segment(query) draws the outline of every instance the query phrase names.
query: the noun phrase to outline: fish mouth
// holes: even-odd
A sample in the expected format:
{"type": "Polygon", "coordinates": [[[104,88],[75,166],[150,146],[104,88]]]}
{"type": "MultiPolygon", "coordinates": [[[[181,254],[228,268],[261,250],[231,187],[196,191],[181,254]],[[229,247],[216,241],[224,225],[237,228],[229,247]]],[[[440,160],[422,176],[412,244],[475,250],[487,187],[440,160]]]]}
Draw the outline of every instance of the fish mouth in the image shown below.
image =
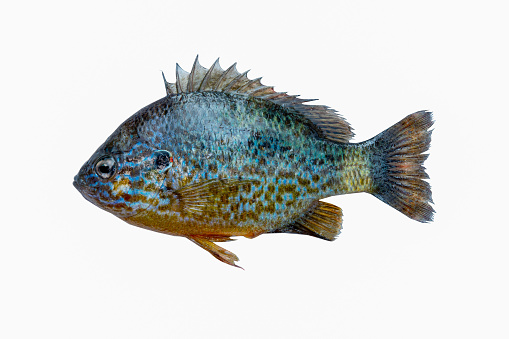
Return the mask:
{"type": "Polygon", "coordinates": [[[86,184],[80,179],[78,175],[76,175],[73,181],[73,185],[84,198],[88,201],[102,208],[100,204],[97,203],[95,198],[92,196],[90,191],[86,184]]]}
{"type": "Polygon", "coordinates": [[[77,189],[79,189],[78,178],[77,174],[74,178],[73,182],[73,186],[77,189]]]}
{"type": "Polygon", "coordinates": [[[74,176],[73,185],[79,192],[82,192],[84,190],[85,186],[81,179],[80,180],[79,175],[74,176]]]}

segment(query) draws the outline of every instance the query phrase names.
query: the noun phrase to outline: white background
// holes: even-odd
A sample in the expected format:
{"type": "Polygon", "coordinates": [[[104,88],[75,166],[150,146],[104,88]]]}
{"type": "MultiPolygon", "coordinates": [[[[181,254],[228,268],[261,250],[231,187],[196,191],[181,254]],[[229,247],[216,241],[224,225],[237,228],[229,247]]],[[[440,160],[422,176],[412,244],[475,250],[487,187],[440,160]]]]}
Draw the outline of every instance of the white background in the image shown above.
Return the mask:
{"type": "Polygon", "coordinates": [[[503,1],[191,1],[149,2],[117,1],[48,1],[4,2],[0,7],[1,61],[1,119],[0,338],[509,338],[507,183],[508,61],[508,11],[503,1]],[[189,71],[197,53],[203,66],[209,67],[218,56],[224,69],[237,60],[240,72],[251,68],[250,78],[264,76],[264,83],[335,108],[354,126],[357,142],[371,137],[409,114],[422,109],[433,110],[436,122],[427,166],[437,211],[434,223],[416,223],[368,194],[341,196],[328,199],[344,209],[344,231],[334,243],[297,235],[268,235],[252,240],[242,238],[225,246],[239,256],[245,271],[225,265],[185,239],[134,228],[87,202],[72,186],[72,179],[84,162],[121,122],[140,108],[166,95],[160,70],[173,82],[175,61],[189,71]]]}

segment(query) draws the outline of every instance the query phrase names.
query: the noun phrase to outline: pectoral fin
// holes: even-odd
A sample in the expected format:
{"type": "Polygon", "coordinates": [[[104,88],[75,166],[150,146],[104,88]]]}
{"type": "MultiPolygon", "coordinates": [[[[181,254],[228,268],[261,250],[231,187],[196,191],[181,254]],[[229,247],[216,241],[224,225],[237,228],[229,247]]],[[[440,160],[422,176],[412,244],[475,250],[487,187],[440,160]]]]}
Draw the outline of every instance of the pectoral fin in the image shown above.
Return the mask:
{"type": "MultiPolygon", "coordinates": [[[[221,261],[225,263],[235,267],[242,268],[234,263],[240,259],[235,255],[235,254],[219,246],[212,241],[208,238],[200,237],[188,237],[188,239],[202,248],[206,250],[216,258],[221,261]]],[[[227,241],[232,239],[223,240],[227,238],[221,238],[220,242],[221,241],[227,241]]],[[[211,238],[217,241],[217,239],[211,238]]]]}
{"type": "Polygon", "coordinates": [[[237,198],[242,191],[252,189],[252,185],[258,182],[255,180],[212,179],[184,186],[174,192],[178,200],[179,206],[183,212],[193,215],[193,217],[200,217],[204,218],[217,217],[221,210],[237,198]]]}

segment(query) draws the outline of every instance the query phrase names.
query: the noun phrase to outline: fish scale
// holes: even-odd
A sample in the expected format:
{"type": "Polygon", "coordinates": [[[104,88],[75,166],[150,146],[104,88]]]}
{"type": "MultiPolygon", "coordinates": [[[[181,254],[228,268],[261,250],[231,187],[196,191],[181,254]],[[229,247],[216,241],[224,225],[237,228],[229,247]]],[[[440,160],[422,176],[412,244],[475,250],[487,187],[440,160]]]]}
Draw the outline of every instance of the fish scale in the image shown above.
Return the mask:
{"type": "Polygon", "coordinates": [[[223,71],[217,60],[209,70],[203,67],[196,61],[190,74],[177,67],[177,80],[175,84],[168,83],[164,77],[167,96],[145,107],[126,120],[98,149],[82,167],[73,184],[87,200],[133,225],[168,234],[186,237],[222,261],[234,266],[238,258],[232,253],[218,246],[215,242],[230,240],[232,236],[254,237],[266,233],[292,233],[309,235],[333,241],[342,228],[342,212],[340,208],[319,200],[329,196],[359,192],[370,193],[413,219],[423,222],[432,220],[431,192],[423,166],[430,140],[431,112],[418,111],[373,138],[362,143],[349,143],[353,133],[349,124],[333,110],[326,106],[305,104],[307,100],[274,91],[273,87],[262,85],[260,79],[250,80],[245,73],[239,73],[234,65],[223,71]]]}

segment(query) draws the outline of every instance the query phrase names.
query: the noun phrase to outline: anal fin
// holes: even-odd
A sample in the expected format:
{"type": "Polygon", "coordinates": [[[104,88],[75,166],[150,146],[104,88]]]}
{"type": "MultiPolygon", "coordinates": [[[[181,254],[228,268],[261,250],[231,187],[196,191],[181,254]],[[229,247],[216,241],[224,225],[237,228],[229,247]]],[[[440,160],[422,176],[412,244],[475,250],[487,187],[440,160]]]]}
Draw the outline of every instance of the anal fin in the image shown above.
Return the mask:
{"type": "MultiPolygon", "coordinates": [[[[211,254],[217,259],[225,263],[235,267],[242,268],[234,263],[239,260],[239,259],[235,254],[219,246],[212,241],[218,241],[218,239],[216,238],[211,238],[211,239],[203,237],[188,237],[188,239],[199,246],[207,251],[211,254]]],[[[229,241],[227,240],[222,240],[226,238],[222,238],[220,241],[229,241]]]]}
{"type": "Polygon", "coordinates": [[[321,201],[315,201],[306,212],[293,222],[273,232],[274,233],[291,233],[308,235],[331,241],[339,234],[342,228],[342,209],[332,204],[321,201]]]}

